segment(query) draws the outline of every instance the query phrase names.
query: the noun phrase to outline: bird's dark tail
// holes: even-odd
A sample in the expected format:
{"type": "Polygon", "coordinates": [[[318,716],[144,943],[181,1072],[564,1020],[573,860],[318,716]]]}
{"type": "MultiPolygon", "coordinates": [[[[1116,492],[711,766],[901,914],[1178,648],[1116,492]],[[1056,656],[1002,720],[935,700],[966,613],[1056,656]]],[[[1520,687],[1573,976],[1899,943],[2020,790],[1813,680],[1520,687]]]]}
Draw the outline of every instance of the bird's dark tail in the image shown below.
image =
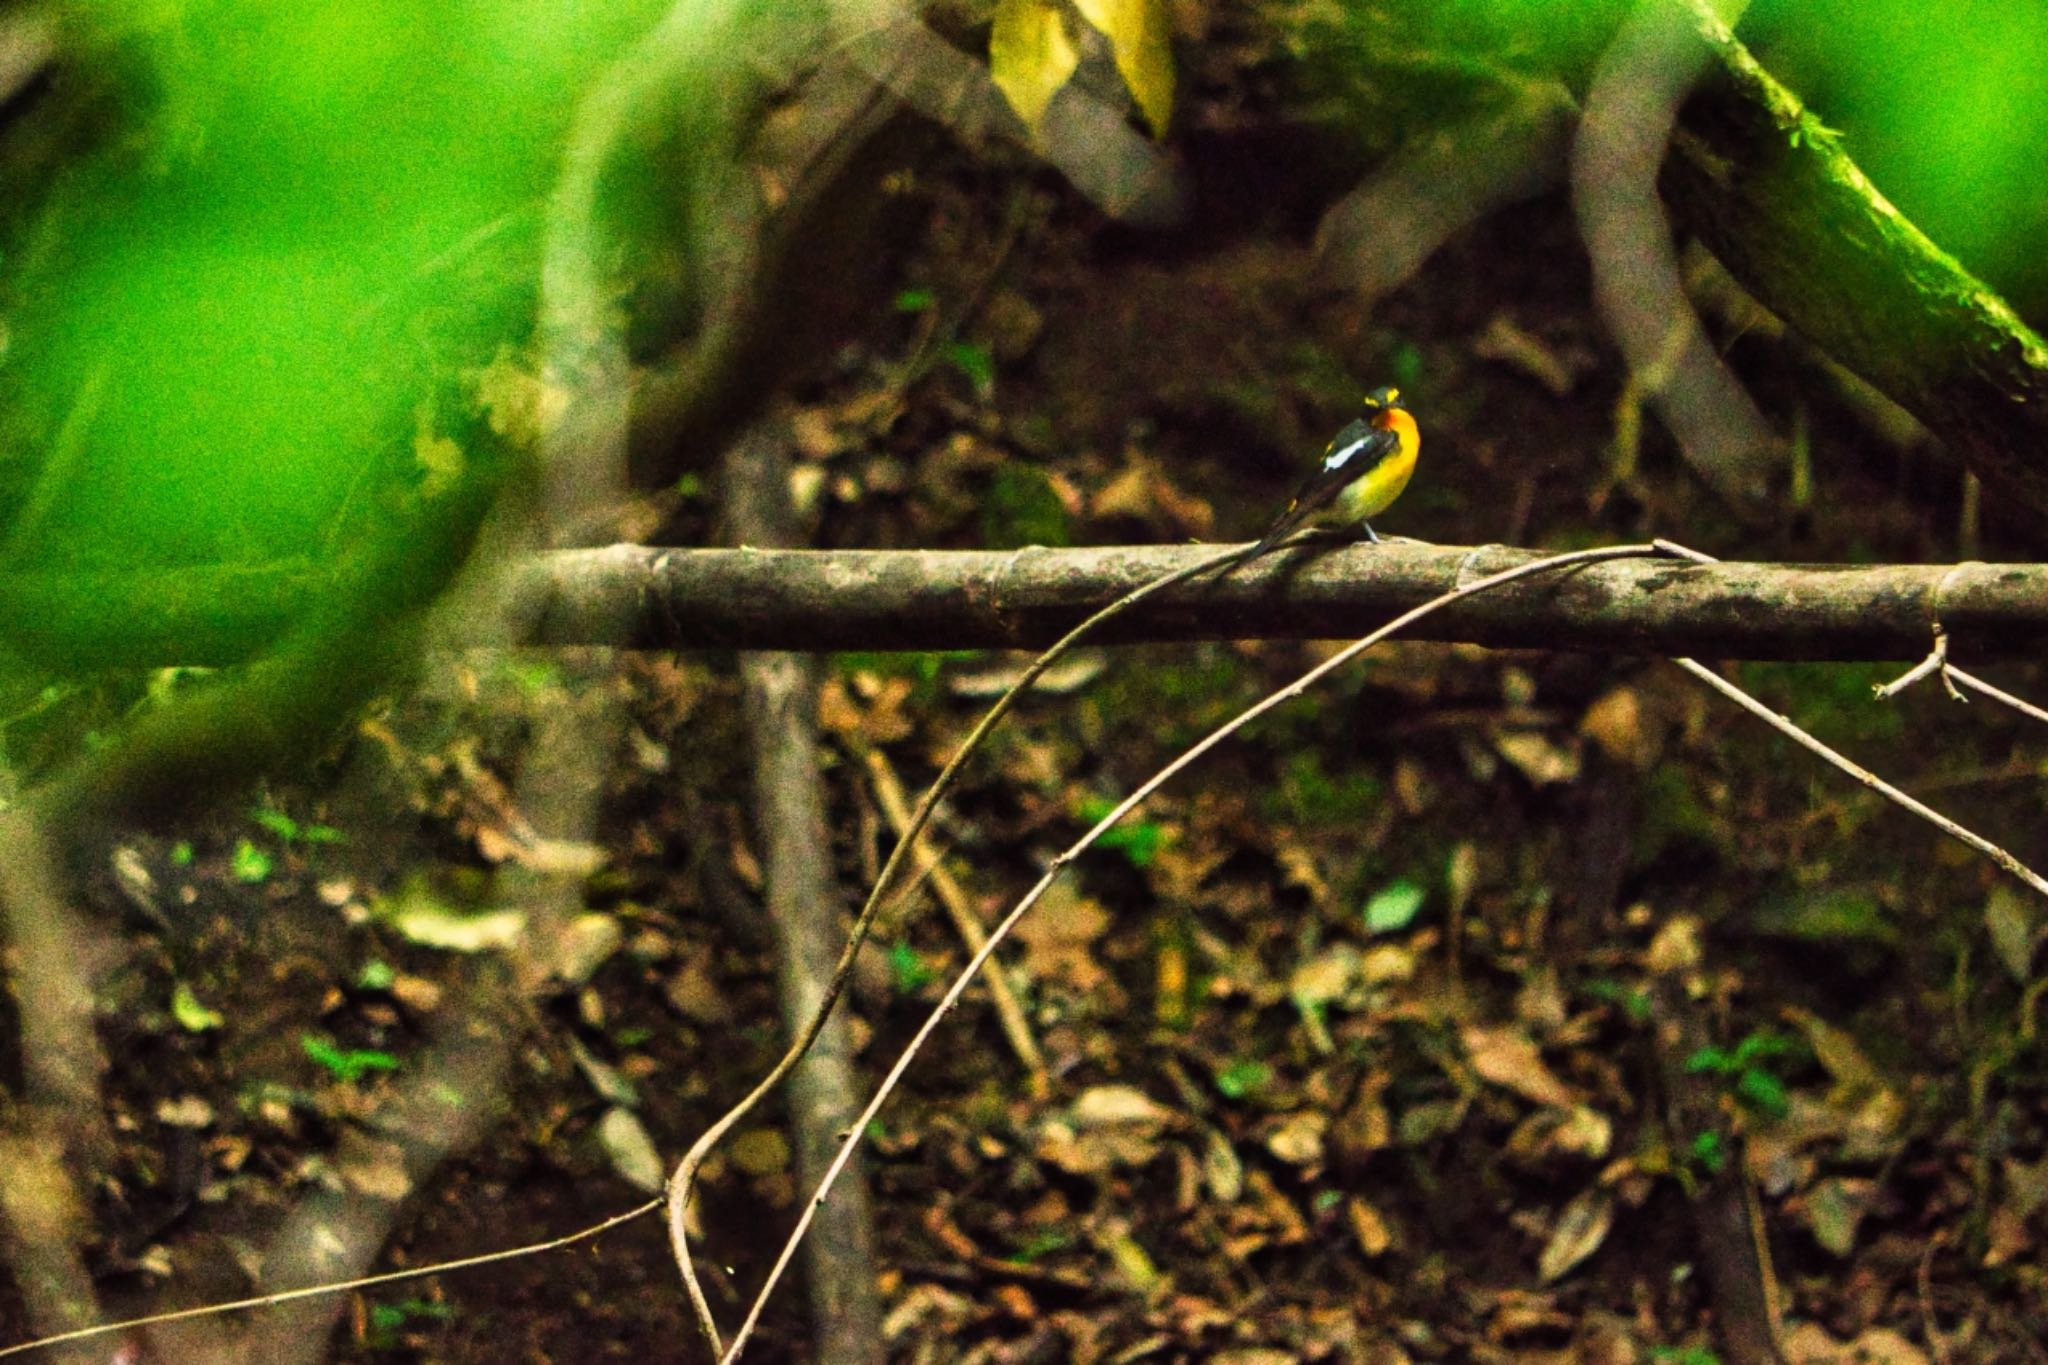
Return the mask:
{"type": "Polygon", "coordinates": [[[1289,506],[1274,522],[1270,528],[1254,546],[1247,559],[1257,558],[1270,550],[1295,531],[1303,519],[1303,515],[1297,511],[1298,502],[1289,506]]]}

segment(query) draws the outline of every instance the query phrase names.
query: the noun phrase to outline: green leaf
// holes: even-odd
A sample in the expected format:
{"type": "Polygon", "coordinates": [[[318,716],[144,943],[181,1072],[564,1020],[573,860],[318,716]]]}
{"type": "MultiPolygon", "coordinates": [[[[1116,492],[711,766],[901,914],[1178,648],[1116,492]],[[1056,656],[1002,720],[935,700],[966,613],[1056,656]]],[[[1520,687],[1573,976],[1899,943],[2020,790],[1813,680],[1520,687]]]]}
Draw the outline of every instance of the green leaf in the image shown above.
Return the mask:
{"type": "Polygon", "coordinates": [[[309,1058],[327,1070],[338,1080],[351,1083],[372,1071],[393,1071],[399,1066],[398,1058],[388,1053],[374,1050],[342,1049],[315,1034],[304,1034],[302,1038],[302,1047],[309,1058]]]}
{"type": "Polygon", "coordinates": [[[1650,997],[1646,991],[1609,978],[1601,978],[1588,982],[1583,988],[1586,994],[1594,999],[1619,1006],[1632,1023],[1641,1024],[1649,1021],[1652,1013],[1650,997]]]}
{"type": "MultiPolygon", "coordinates": [[[[1128,818],[1104,833],[1097,842],[1100,847],[1121,853],[1133,867],[1142,868],[1149,866],[1155,859],[1166,838],[1166,829],[1155,821],[1128,818]]],[[[1080,803],[1079,816],[1091,825],[1099,821],[1115,808],[1116,802],[1100,798],[1087,798],[1080,803]]]]}
{"type": "Polygon", "coordinates": [[[1015,548],[1027,545],[1063,547],[1071,540],[1064,503],[1043,469],[1025,461],[1011,461],[998,468],[983,501],[981,520],[984,544],[991,548],[1015,548]]]}
{"type": "Polygon", "coordinates": [[[984,399],[992,395],[995,379],[995,364],[992,352],[986,344],[968,341],[954,341],[946,344],[940,351],[944,359],[971,381],[978,395],[984,399]]]}
{"type": "Polygon", "coordinates": [[[397,973],[391,965],[381,960],[373,960],[363,965],[356,978],[356,987],[361,990],[382,992],[389,989],[395,982],[397,973]]]}
{"type": "Polygon", "coordinates": [[[202,1033],[223,1027],[224,1018],[221,1014],[205,1006],[187,984],[179,981],[174,987],[170,1008],[176,1022],[189,1033],[202,1033]]]}
{"type": "Polygon", "coordinates": [[[253,813],[254,822],[288,844],[300,838],[300,828],[295,820],[284,812],[272,809],[259,809],[253,813]]]}
{"type": "Polygon", "coordinates": [[[1732,1054],[1714,1046],[1705,1046],[1685,1058],[1683,1069],[1690,1074],[1710,1073],[1720,1075],[1731,1074],[1740,1068],[1732,1054]]]}
{"type": "Polygon", "coordinates": [[[1794,1055],[1798,1050],[1798,1045],[1788,1037],[1767,1029],[1759,1029],[1751,1032],[1738,1041],[1734,1054],[1734,1060],[1739,1066],[1747,1067],[1762,1062],[1794,1055]]]}
{"type": "Polygon", "coordinates": [[[891,947],[888,960],[893,983],[899,994],[908,995],[914,994],[933,981],[937,975],[908,941],[899,941],[891,947]]]}
{"type": "Polygon", "coordinates": [[[194,848],[189,840],[179,840],[172,847],[169,857],[170,862],[173,866],[182,868],[190,866],[194,859],[194,848]]]}
{"type": "Polygon", "coordinates": [[[930,310],[936,304],[936,296],[930,289],[912,288],[899,292],[892,303],[896,311],[906,313],[916,313],[930,310]]]}
{"type": "Polygon", "coordinates": [[[1688,1146],[1688,1156],[1692,1162],[1711,1175],[1719,1175],[1726,1165],[1725,1141],[1718,1131],[1709,1130],[1696,1135],[1688,1146]]]}
{"type": "Polygon", "coordinates": [[[232,871],[236,879],[246,884],[260,883],[266,880],[274,870],[274,860],[270,854],[245,838],[239,841],[232,858],[232,871]]]}
{"type": "Polygon", "coordinates": [[[1752,1067],[1743,1070],[1734,1088],[1737,1098],[1756,1111],[1773,1118],[1783,1117],[1789,1110],[1784,1084],[1778,1078],[1766,1070],[1752,1067]]]}
{"type": "Polygon", "coordinates": [[[1265,1063],[1253,1060],[1231,1062],[1215,1075],[1215,1084],[1218,1092],[1231,1100],[1240,1100],[1266,1086],[1271,1078],[1271,1068],[1265,1063]]]}
{"type": "Polygon", "coordinates": [[[1426,901],[1426,890],[1410,879],[1398,879],[1371,897],[1364,910],[1365,925],[1370,934],[1397,933],[1413,923],[1426,901]]]}

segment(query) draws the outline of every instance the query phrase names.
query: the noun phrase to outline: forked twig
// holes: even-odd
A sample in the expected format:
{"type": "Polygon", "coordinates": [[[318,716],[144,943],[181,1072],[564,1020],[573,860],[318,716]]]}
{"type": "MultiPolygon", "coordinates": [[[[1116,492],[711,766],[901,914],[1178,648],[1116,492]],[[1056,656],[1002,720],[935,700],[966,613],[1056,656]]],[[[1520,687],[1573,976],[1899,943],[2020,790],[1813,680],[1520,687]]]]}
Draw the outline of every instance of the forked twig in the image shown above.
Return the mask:
{"type": "Polygon", "coordinates": [[[1721,676],[1692,659],[1680,657],[1672,662],[1839,770],[1983,855],[2048,898],[2048,880],[1999,846],[1945,816],[1836,751],[1721,676]]]}
{"type": "MultiPolygon", "coordinates": [[[[2048,898],[2048,880],[1998,845],[1971,831],[1847,758],[1721,676],[1691,658],[1674,658],[1675,664],[1839,770],[1966,845],[1990,858],[1997,865],[2048,898]]],[[[1712,557],[1662,539],[1656,542],[1660,550],[1700,563],[1715,562],[1712,557]]],[[[1945,637],[1930,660],[1937,660],[1935,666],[1945,668],[1945,637]]],[[[2024,707],[2024,703],[1999,693],[1999,697],[2024,707]]],[[[1984,684],[1988,694],[1997,692],[1984,684]]]]}

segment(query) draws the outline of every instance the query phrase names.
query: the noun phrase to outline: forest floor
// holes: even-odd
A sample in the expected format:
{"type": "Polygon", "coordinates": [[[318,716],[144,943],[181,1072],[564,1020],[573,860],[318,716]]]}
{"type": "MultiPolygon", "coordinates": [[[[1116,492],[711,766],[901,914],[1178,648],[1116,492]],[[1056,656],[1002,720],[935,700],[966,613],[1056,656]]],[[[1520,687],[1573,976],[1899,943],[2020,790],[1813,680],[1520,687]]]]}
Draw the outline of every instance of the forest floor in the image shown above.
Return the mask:
{"type": "MultiPolygon", "coordinates": [[[[2042,915],[1978,859],[1814,764],[1656,660],[1393,643],[1211,757],[1066,878],[1001,957],[1048,1069],[1041,1092],[976,986],[883,1115],[867,1146],[891,1358],[925,1361],[1715,1361],[1728,1247],[1700,1230],[1711,1189],[1746,1191],[1800,1360],[2048,1360],[2048,1131],[2033,949],[2042,915]]],[[[575,653],[430,659],[422,688],[375,710],[319,775],[269,788],[248,807],[96,849],[95,904],[127,925],[127,964],[104,1004],[123,1153],[98,1268],[116,1290],[233,1249],[313,1182],[340,1126],[376,1122],[385,1055],[400,1062],[478,961],[396,929],[391,905],[459,906],[516,844],[506,794],[543,719],[624,701],[632,740],[602,776],[604,820],[581,890],[601,950],[522,1022],[507,1112],[412,1195],[385,1263],[413,1266],[571,1231],[640,1200],[598,1138],[599,1075],[629,1083],[638,1118],[669,1160],[770,1065],[782,1046],[732,658],[575,653]],[[146,870],[169,914],[136,916],[121,867],[146,870]]],[[[1826,561],[1957,558],[1957,478],[1928,447],[1880,440],[1779,337],[1743,334],[1726,351],[1780,430],[1810,431],[1811,495],[1762,528],[1721,511],[1650,423],[1633,472],[1613,460],[1623,374],[1596,321],[1568,204],[1528,203],[1453,239],[1408,285],[1368,306],[1308,286],[1304,226],[1280,209],[1160,245],[1108,227],[1048,182],[965,173],[924,186],[929,228],[869,326],[799,388],[789,415],[815,544],[886,547],[1248,539],[1367,387],[1400,384],[1426,432],[1421,474],[1378,529],[1437,543],[1569,547],[1662,534],[1723,556],[1826,561]]],[[[1098,651],[1023,706],[942,814],[947,860],[978,914],[997,915],[1103,807],[1207,729],[1328,651],[1307,641],[1098,651]]],[[[335,1343],[339,1359],[474,1362],[681,1358],[692,1329],[657,1219],[565,1251],[414,1284],[357,1302],[335,1343]]],[[[1734,665],[1730,675],[1856,757],[2035,860],[2048,739],[1928,685],[1886,704],[1869,700],[1892,666],[1734,665]]],[[[1017,659],[844,655],[823,662],[833,850],[850,907],[889,846],[870,751],[915,798],[1017,659]]],[[[719,1312],[735,1318],[802,1200],[779,1114],[751,1120],[706,1173],[701,1218],[719,1312]]],[[[851,1001],[863,1077],[879,1076],[966,953],[923,896],[882,926],[851,1001]]],[[[710,536],[714,481],[704,470],[664,493],[661,537],[689,544],[710,536]]],[[[788,1288],[766,1318],[758,1359],[808,1359],[802,1292],[788,1288]]],[[[1998,676],[2038,700],[2037,670],[1998,676]]]]}

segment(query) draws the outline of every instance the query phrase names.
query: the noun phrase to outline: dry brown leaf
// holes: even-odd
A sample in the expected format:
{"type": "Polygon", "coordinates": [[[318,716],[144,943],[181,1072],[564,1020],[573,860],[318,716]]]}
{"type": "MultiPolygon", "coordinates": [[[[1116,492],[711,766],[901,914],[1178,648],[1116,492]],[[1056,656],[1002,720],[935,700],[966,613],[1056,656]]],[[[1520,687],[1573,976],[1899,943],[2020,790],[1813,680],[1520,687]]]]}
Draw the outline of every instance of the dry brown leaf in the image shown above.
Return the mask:
{"type": "Polygon", "coordinates": [[[1266,1138],[1265,1146],[1277,1159],[1289,1165],[1304,1167],[1319,1165],[1323,1161],[1325,1149],[1324,1138],[1329,1118],[1320,1112],[1304,1110],[1289,1116],[1266,1138]]]}
{"type": "Polygon", "coordinates": [[[1511,1025],[1496,1026],[1468,1025],[1462,1031],[1462,1038],[1470,1065],[1482,1079],[1541,1104],[1569,1108],[1582,1102],[1580,1096],[1555,1075],[1543,1060],[1536,1045],[1520,1027],[1511,1025]]]}
{"type": "Polygon", "coordinates": [[[1783,1351],[1788,1365],[1928,1365],[1927,1355],[1892,1329],[1869,1328],[1849,1343],[1838,1342],[1817,1324],[1805,1323],[1789,1329],[1783,1339],[1783,1351]]]}
{"type": "Polygon", "coordinates": [[[1125,1085],[1104,1085],[1089,1088],[1077,1098],[1070,1111],[1076,1126],[1083,1131],[1119,1125],[1141,1125],[1156,1127],[1175,1121],[1180,1117],[1178,1112],[1156,1102],[1136,1087],[1125,1085]]]}
{"type": "Polygon", "coordinates": [[[1496,736],[1492,741],[1494,749],[1531,782],[1539,787],[1568,783],[1576,779],[1580,770],[1580,757],[1574,750],[1533,731],[1519,731],[1496,736]]]}
{"type": "Polygon", "coordinates": [[[1392,1246],[1393,1238],[1384,1218],[1372,1204],[1357,1196],[1351,1196],[1347,1201],[1347,1213],[1356,1239],[1363,1254],[1369,1258],[1381,1255],[1392,1246]]]}
{"type": "Polygon", "coordinates": [[[1645,772],[1655,763],[1657,747],[1645,723],[1640,696],[1634,687],[1620,686],[1608,692],[1589,707],[1580,724],[1580,731],[1612,759],[1645,772]]]}
{"type": "Polygon", "coordinates": [[[1539,1258],[1539,1275],[1546,1284],[1559,1279],[1598,1249],[1611,1229],[1614,1209],[1612,1194],[1606,1188],[1596,1185],[1581,1192],[1562,1211],[1539,1258]]]}
{"type": "Polygon", "coordinates": [[[1025,947],[1021,966],[1031,977],[1061,980],[1085,993],[1100,985],[1107,975],[1093,952],[1093,944],[1108,930],[1112,917],[1104,907],[1063,883],[1055,883],[1032,912],[1020,922],[1011,936],[1025,947]]]}
{"type": "Polygon", "coordinates": [[[1677,915],[1658,928],[1648,950],[1645,965],[1657,976],[1695,970],[1703,959],[1700,921],[1692,915],[1677,915]]]}

